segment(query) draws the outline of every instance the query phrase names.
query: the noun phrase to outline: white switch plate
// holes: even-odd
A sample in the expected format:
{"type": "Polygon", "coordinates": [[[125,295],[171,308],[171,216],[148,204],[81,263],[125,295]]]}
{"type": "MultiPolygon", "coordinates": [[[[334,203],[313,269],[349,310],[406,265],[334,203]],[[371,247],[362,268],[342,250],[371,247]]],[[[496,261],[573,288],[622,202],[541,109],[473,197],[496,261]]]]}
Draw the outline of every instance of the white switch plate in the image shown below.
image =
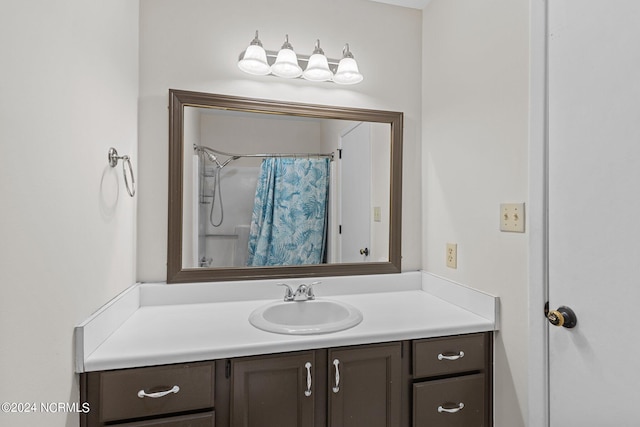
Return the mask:
{"type": "Polygon", "coordinates": [[[500,205],[500,230],[506,232],[515,232],[524,233],[525,229],[525,203],[506,203],[500,205]]]}
{"type": "Polygon", "coordinates": [[[447,243],[446,248],[446,263],[447,267],[455,269],[457,269],[457,244],[453,243],[447,243]]]}
{"type": "Polygon", "coordinates": [[[377,206],[373,208],[374,223],[375,222],[381,222],[381,207],[377,207],[377,206]]]}

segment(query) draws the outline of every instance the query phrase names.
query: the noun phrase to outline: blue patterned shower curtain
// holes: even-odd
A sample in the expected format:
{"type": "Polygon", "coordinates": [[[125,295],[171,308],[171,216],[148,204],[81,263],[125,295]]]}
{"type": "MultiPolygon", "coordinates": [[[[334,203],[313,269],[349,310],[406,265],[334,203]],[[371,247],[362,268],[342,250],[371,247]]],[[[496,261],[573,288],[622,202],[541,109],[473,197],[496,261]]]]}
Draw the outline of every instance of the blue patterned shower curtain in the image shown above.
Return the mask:
{"type": "Polygon", "coordinates": [[[323,262],[326,240],[328,194],[329,184],[329,159],[269,158],[263,160],[257,186],[249,238],[247,266],[268,266],[318,264],[323,262]]]}

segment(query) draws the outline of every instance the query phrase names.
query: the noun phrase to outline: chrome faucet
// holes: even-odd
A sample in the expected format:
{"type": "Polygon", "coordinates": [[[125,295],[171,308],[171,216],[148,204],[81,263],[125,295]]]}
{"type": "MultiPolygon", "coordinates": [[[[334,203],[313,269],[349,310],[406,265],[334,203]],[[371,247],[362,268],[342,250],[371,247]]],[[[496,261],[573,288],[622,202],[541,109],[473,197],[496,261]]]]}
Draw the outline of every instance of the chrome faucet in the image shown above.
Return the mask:
{"type": "Polygon", "coordinates": [[[290,286],[284,283],[278,283],[277,286],[283,286],[286,288],[285,292],[284,301],[293,301],[294,299],[294,295],[292,290],[290,286]]]}
{"type": "Polygon", "coordinates": [[[295,292],[292,289],[288,284],[282,283],[276,284],[279,286],[283,286],[286,288],[285,292],[284,301],[306,301],[315,299],[315,295],[313,290],[313,286],[321,283],[319,280],[310,284],[303,284],[299,285],[295,292]]]}

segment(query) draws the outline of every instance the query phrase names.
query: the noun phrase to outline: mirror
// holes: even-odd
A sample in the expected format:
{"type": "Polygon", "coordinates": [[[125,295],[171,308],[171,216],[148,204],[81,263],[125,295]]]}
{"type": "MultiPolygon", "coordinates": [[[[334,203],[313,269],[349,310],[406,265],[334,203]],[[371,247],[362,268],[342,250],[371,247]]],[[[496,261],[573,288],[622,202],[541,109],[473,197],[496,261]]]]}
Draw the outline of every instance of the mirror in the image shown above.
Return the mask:
{"type": "Polygon", "coordinates": [[[402,145],[402,113],[271,101],[175,90],[170,90],[169,179],[169,217],[167,283],[340,275],[400,273],[402,145]],[[284,181],[284,189],[274,189],[266,184],[284,181]],[[272,230],[278,230],[285,240],[277,240],[272,230]],[[266,205],[278,208],[270,218],[272,210],[262,210],[266,205]],[[285,170],[287,175],[280,179],[275,170],[285,170]],[[266,194],[276,198],[267,202],[266,194]]]}

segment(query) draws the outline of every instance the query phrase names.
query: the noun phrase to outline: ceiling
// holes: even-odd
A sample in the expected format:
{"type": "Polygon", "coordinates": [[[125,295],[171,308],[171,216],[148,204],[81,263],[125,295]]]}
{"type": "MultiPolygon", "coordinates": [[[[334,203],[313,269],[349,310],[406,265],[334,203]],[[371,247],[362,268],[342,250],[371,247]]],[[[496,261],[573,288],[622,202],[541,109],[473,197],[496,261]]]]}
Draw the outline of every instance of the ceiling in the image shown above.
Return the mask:
{"type": "Polygon", "coordinates": [[[405,7],[417,9],[423,9],[431,0],[369,0],[372,1],[405,7]]]}

